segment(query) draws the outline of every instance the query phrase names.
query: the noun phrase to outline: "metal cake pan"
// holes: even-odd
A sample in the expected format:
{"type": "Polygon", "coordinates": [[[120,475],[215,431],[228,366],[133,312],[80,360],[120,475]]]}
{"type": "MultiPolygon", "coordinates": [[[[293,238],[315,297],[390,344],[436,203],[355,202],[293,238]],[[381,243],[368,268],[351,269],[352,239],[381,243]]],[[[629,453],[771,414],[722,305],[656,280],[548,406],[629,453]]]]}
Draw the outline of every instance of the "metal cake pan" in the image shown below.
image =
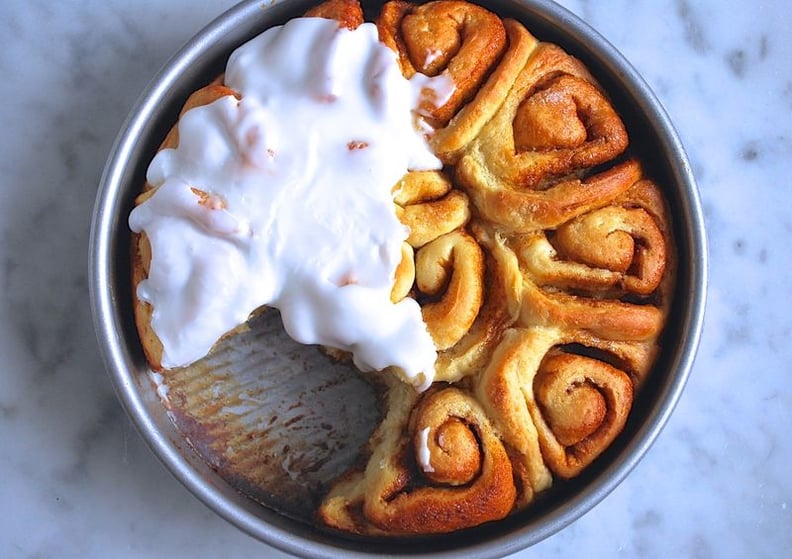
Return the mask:
{"type": "Polygon", "coordinates": [[[506,520],[443,538],[423,538],[398,542],[341,537],[319,530],[310,523],[311,500],[351,461],[377,420],[376,393],[349,368],[330,364],[312,349],[298,347],[280,332],[276,313],[266,312],[231,344],[227,344],[180,383],[164,386],[146,364],[134,325],[129,270],[129,232],[126,221],[149,162],[188,94],[221,73],[230,51],[267,28],[299,15],[313,2],[286,0],[266,3],[255,0],[240,3],[204,28],[167,63],[145,90],[116,138],[98,189],[90,239],[90,286],[93,315],[100,349],[122,405],[156,455],[185,487],[223,518],[267,544],[296,555],[314,557],[341,555],[348,557],[381,554],[488,557],[501,557],[532,545],[570,524],[597,504],[627,476],[657,438],[680,397],[694,361],[702,327],[707,279],[706,238],[698,191],[684,148],[664,108],[629,62],[596,31],[562,7],[545,0],[515,0],[480,2],[501,15],[517,18],[539,39],[555,42],[583,61],[608,91],[652,175],[663,185],[671,210],[679,262],[675,300],[659,360],[623,432],[614,445],[580,477],[555,488],[546,500],[506,520]],[[254,445],[247,442],[251,432],[267,434],[254,445]],[[261,370],[278,371],[279,375],[260,375],[261,370]]]}

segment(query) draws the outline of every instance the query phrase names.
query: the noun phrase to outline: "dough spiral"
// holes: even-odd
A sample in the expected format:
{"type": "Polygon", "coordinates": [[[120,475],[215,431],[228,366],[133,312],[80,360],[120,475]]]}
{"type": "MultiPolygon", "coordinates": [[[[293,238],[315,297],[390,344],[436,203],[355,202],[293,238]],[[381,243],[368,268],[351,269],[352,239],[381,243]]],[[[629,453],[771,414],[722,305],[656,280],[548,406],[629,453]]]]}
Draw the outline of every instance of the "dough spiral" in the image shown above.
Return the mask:
{"type": "Polygon", "coordinates": [[[421,108],[429,123],[435,128],[443,127],[451,118],[476,92],[493,65],[497,62],[506,46],[506,33],[502,20],[487,10],[468,2],[453,0],[436,1],[420,5],[400,0],[395,0],[384,4],[377,21],[381,40],[398,53],[402,71],[408,79],[418,72],[432,77],[444,72],[451,78],[455,87],[449,98],[439,106],[428,105],[421,108]]]}
{"type": "Polygon", "coordinates": [[[319,511],[320,518],[330,526],[351,532],[371,534],[406,535],[444,533],[502,518],[511,512],[516,494],[511,466],[505,447],[493,430],[486,415],[475,399],[458,388],[437,386],[418,398],[415,394],[405,395],[403,387],[391,388],[388,400],[388,414],[373,438],[372,458],[365,471],[336,485],[324,501],[319,511]],[[418,456],[424,451],[428,456],[424,465],[420,464],[418,456]],[[408,431],[406,437],[399,434],[404,430],[408,431]]]}

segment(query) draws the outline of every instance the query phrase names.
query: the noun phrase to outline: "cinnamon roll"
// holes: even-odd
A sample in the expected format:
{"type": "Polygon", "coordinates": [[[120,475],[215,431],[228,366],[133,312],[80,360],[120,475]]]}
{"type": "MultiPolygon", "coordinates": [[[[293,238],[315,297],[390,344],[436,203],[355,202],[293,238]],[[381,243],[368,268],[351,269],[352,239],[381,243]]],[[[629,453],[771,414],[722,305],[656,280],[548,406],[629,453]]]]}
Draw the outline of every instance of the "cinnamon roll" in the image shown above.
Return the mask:
{"type": "Polygon", "coordinates": [[[518,74],[539,42],[522,24],[511,19],[504,19],[503,23],[507,36],[507,47],[499,62],[492,69],[488,77],[471,99],[459,109],[449,122],[431,134],[430,143],[437,154],[446,164],[455,164],[464,150],[476,137],[484,126],[493,116],[504,101],[518,74]]]}
{"type": "Polygon", "coordinates": [[[477,225],[470,233],[482,249],[484,260],[481,283],[483,288],[482,293],[482,302],[477,315],[468,329],[455,344],[439,352],[435,364],[436,378],[448,382],[457,382],[468,377],[476,376],[488,362],[504,331],[518,320],[521,306],[522,288],[522,278],[513,252],[502,246],[492,244],[484,240],[484,234],[477,225]]]}
{"type": "Polygon", "coordinates": [[[573,290],[591,293],[622,295],[631,294],[635,297],[647,297],[659,290],[668,274],[666,268],[670,264],[669,251],[672,243],[661,195],[653,181],[642,179],[637,181],[624,193],[605,206],[580,215],[560,225],[554,230],[539,231],[525,236],[521,242],[525,266],[534,281],[539,285],[567,291],[573,290]]]}
{"type": "Polygon", "coordinates": [[[640,178],[629,189],[600,207],[579,215],[551,230],[542,230],[510,237],[510,246],[516,251],[523,279],[523,292],[520,325],[553,325],[586,331],[607,339],[642,342],[656,340],[665,325],[670,297],[669,279],[674,273],[673,244],[661,195],[652,181],[640,178]]]}
{"type": "MultiPolygon", "coordinates": [[[[639,160],[625,153],[629,140],[625,126],[605,92],[583,64],[553,44],[540,42],[519,23],[503,19],[507,39],[500,55],[480,58],[491,66],[486,72],[470,71],[479,85],[436,115],[429,143],[447,165],[445,173],[408,176],[413,185],[395,190],[401,220],[415,233],[415,283],[412,294],[424,307],[424,317],[438,347],[437,379],[458,387],[436,386],[425,396],[404,396],[402,387],[390,388],[387,416],[373,436],[367,467],[351,474],[333,489],[321,508],[323,522],[340,529],[367,534],[431,533],[474,526],[484,519],[467,516],[467,500],[438,508],[425,485],[450,494],[457,485],[479,487],[461,472],[480,470],[481,433],[455,420],[447,429],[460,434],[439,439],[439,430],[423,416],[446,417],[454,407],[451,396],[475,403],[507,455],[514,484],[511,511],[521,510],[553,486],[553,479],[576,477],[609,448],[628,422],[635,393],[650,375],[667,319],[675,274],[674,246],[662,193],[646,175],[639,160]],[[474,270],[483,261],[483,282],[462,279],[457,246],[466,247],[467,266],[474,270]],[[442,210],[457,190],[468,194],[466,215],[442,210]],[[441,517],[445,530],[431,521],[427,510],[441,517]],[[435,285],[445,286],[437,308],[435,285]],[[448,466],[432,457],[454,457],[448,466]]],[[[406,2],[386,3],[378,22],[383,41],[398,53],[404,75],[447,68],[446,57],[432,57],[426,39],[443,32],[420,18],[458,12],[460,2],[438,2],[419,7],[406,2]]],[[[452,43],[442,36],[436,44],[443,54],[452,43]]]]}
{"type": "Polygon", "coordinates": [[[331,527],[366,535],[408,535],[445,533],[503,518],[513,510],[516,494],[511,464],[505,448],[477,401],[459,388],[438,386],[419,397],[398,385],[389,392],[386,417],[372,438],[373,448],[365,471],[342,481],[332,489],[319,510],[320,519],[331,527]]]}
{"type": "Polygon", "coordinates": [[[325,1],[310,9],[303,15],[306,17],[315,17],[328,19],[332,19],[338,21],[340,26],[351,30],[355,29],[365,22],[362,7],[358,0],[325,0],[325,1]]]}
{"type": "Polygon", "coordinates": [[[458,178],[487,218],[515,229],[522,227],[529,229],[552,226],[554,220],[568,216],[574,206],[596,204],[601,197],[630,186],[635,180],[635,170],[628,165],[611,169],[596,177],[586,177],[591,169],[614,160],[627,149],[628,137],[624,125],[605,94],[585,67],[577,60],[553,44],[541,43],[532,53],[497,112],[465,150],[457,167],[458,178]]]}
{"type": "Polygon", "coordinates": [[[527,188],[540,187],[547,182],[612,160],[627,148],[628,136],[624,125],[605,94],[582,63],[553,44],[541,43],[533,52],[496,114],[479,136],[467,155],[491,174],[507,184],[527,188]]]}
{"type": "Polygon", "coordinates": [[[414,4],[400,0],[384,3],[377,22],[381,40],[398,53],[403,74],[409,78],[418,73],[430,76],[446,73],[452,80],[454,87],[448,99],[439,106],[422,106],[422,110],[432,128],[439,128],[445,125],[464,103],[474,95],[492,67],[500,58],[506,46],[506,32],[502,20],[491,12],[477,5],[458,0],[444,0],[420,4],[414,4]]]}
{"type": "Polygon", "coordinates": [[[551,328],[532,327],[509,330],[481,378],[477,388],[477,394],[504,440],[512,451],[513,460],[521,466],[520,502],[527,503],[538,493],[550,486],[553,475],[565,478],[574,477],[607,449],[623,428],[632,406],[633,384],[630,373],[619,368],[626,366],[617,357],[589,344],[592,339],[551,328]]]}
{"type": "MultiPolygon", "coordinates": [[[[137,330],[146,359],[154,370],[163,370],[162,362],[163,344],[152,327],[152,319],[153,307],[147,302],[135,296],[133,310],[137,330]]],[[[150,243],[145,233],[133,233],[130,248],[131,270],[130,278],[133,292],[137,290],[140,283],[149,276],[152,253],[150,243]]],[[[188,97],[180,112],[179,119],[191,109],[209,104],[225,96],[239,97],[236,92],[215,80],[208,85],[197,90],[188,97]]],[[[171,149],[179,146],[179,126],[172,126],[158,150],[171,149]]],[[[154,190],[151,184],[145,181],[141,194],[135,199],[135,204],[139,205],[152,195],[154,190]]],[[[193,187],[192,191],[198,203],[206,203],[208,193],[193,187]]],[[[246,327],[242,324],[228,335],[246,327]]]]}

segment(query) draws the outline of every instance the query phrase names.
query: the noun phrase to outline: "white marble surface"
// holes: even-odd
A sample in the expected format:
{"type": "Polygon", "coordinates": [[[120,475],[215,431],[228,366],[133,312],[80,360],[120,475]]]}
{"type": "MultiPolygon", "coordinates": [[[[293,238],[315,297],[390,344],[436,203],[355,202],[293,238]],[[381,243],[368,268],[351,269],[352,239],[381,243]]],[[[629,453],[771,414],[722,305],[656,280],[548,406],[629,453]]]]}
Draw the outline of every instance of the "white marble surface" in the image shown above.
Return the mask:
{"type": "MultiPolygon", "coordinates": [[[[158,68],[188,37],[230,5],[233,0],[93,1],[6,0],[0,7],[0,89],[0,354],[3,360],[0,385],[0,557],[244,557],[281,555],[238,531],[204,507],[166,472],[140,439],[117,402],[99,358],[90,317],[86,277],[89,223],[96,186],[113,138],[139,93],[158,68]]],[[[792,158],[792,17],[785,2],[564,0],[563,4],[592,24],[630,59],[663,101],[685,142],[701,189],[710,239],[711,277],[705,332],[693,374],[675,414],[653,448],[625,482],[592,511],[565,530],[518,555],[522,557],[707,557],[792,557],[792,313],[792,264],[788,239],[792,232],[792,199],[789,164],[792,158]]]]}

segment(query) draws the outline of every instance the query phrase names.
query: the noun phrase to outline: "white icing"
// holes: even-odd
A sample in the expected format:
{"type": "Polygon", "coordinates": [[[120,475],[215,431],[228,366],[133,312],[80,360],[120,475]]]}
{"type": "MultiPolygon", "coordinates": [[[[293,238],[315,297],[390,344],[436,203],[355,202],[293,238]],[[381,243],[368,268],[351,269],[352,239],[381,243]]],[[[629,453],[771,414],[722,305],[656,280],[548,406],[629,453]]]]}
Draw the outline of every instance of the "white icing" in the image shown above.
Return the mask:
{"type": "Polygon", "coordinates": [[[428,49],[426,53],[424,64],[425,66],[429,66],[433,64],[437,59],[441,57],[443,53],[440,49],[428,49]]]}
{"type": "Polygon", "coordinates": [[[435,471],[431,463],[431,454],[428,446],[428,442],[430,430],[430,427],[427,427],[418,432],[418,442],[417,457],[418,463],[424,472],[431,473],[435,471]]]}
{"type": "Polygon", "coordinates": [[[153,371],[151,371],[151,378],[156,388],[156,392],[163,401],[168,402],[169,386],[165,383],[163,375],[153,371]]]}
{"type": "MultiPolygon", "coordinates": [[[[153,306],[152,327],[163,344],[163,367],[185,366],[204,356],[222,335],[246,320],[251,312],[263,305],[279,308],[287,333],[300,343],[324,345],[351,352],[356,365],[365,372],[391,367],[420,390],[432,383],[436,350],[415,301],[408,298],[393,305],[390,293],[407,230],[396,218],[391,191],[407,170],[440,169],[441,163],[428,148],[416,110],[421,92],[434,82],[424,76],[408,82],[400,73],[395,54],[378,41],[376,26],[366,23],[354,31],[339,29],[335,21],[316,18],[299,18],[268,30],[233,52],[225,72],[226,84],[242,95],[241,101],[230,95],[186,112],[179,121],[180,146],[159,152],[148,169],[147,179],[156,189],[152,196],[135,208],[128,219],[131,229],[147,234],[153,250],[149,275],[139,286],[137,296],[153,306]]],[[[454,88],[442,78],[433,83],[441,96],[454,88]]]]}

